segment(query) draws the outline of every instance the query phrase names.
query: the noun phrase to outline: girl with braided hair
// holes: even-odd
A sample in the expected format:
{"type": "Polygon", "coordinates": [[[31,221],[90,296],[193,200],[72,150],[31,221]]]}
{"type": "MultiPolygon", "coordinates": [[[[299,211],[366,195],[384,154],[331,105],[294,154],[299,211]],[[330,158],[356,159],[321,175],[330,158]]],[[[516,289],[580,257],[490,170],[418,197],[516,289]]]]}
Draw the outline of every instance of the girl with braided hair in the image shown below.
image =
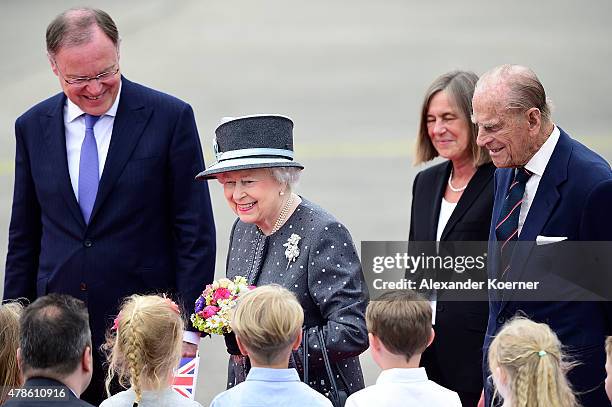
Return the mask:
{"type": "Polygon", "coordinates": [[[102,402],[101,407],[112,407],[135,406],[141,407],[156,406],[202,407],[200,403],[184,398],[171,389],[174,371],[180,361],[184,324],[177,305],[169,299],[155,295],[132,295],[125,300],[104,347],[108,354],[109,369],[106,381],[106,390],[110,397],[110,383],[116,375],[120,384],[128,389],[114,395],[102,402]]]}
{"type": "Polygon", "coordinates": [[[562,350],[562,345],[553,331],[545,323],[537,323],[523,317],[516,317],[505,325],[491,343],[488,353],[488,363],[496,390],[496,395],[503,397],[503,407],[578,407],[579,405],[565,374],[576,364],[568,361],[562,350]]]}

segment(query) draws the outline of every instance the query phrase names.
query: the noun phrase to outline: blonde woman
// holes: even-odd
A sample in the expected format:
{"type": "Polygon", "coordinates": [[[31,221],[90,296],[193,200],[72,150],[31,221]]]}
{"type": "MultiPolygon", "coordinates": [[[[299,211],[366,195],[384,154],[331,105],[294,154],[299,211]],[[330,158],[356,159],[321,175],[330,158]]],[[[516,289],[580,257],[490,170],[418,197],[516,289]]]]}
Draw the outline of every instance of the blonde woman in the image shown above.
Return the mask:
{"type": "Polygon", "coordinates": [[[562,345],[553,331],[545,323],[537,323],[525,318],[518,317],[512,320],[503,327],[491,344],[488,354],[489,366],[497,392],[504,399],[503,407],[575,407],[579,405],[565,374],[572,368],[572,363],[568,362],[561,349],[562,345]]]}
{"type": "Polygon", "coordinates": [[[199,403],[180,396],[171,389],[174,371],[180,360],[184,324],[177,305],[169,299],[154,295],[134,295],[127,298],[121,309],[111,333],[108,337],[105,347],[109,353],[109,369],[106,381],[106,387],[108,395],[111,382],[116,375],[120,384],[126,387],[130,386],[127,390],[114,395],[103,402],[100,407],[138,406],[140,407],[155,406],[202,407],[199,403]]]}
{"type": "Polygon", "coordinates": [[[19,344],[19,319],[22,309],[21,305],[16,302],[10,302],[0,306],[0,405],[6,401],[7,397],[6,393],[11,388],[20,387],[23,383],[23,378],[18,367],[16,355],[19,344]]]}

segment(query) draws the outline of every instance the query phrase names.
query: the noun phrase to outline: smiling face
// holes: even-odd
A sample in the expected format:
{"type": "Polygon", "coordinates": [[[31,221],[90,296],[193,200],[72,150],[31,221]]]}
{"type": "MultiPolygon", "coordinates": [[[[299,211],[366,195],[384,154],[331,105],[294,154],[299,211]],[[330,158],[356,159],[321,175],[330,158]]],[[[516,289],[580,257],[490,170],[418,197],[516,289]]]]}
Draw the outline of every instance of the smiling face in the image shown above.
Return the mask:
{"type": "Polygon", "coordinates": [[[442,157],[453,161],[460,160],[471,159],[470,144],[470,125],[467,118],[463,117],[453,101],[445,91],[438,91],[431,99],[428,107],[426,120],[427,126],[427,131],[431,141],[438,154],[442,157]]]}
{"type": "Polygon", "coordinates": [[[502,92],[484,90],[475,92],[473,99],[473,121],[478,127],[477,145],[487,149],[495,166],[499,168],[524,166],[541,146],[538,139],[539,125],[539,114],[536,123],[530,123],[530,119],[533,119],[533,109],[524,112],[506,108],[503,103],[502,92]]]}
{"type": "Polygon", "coordinates": [[[63,47],[54,55],[50,57],[51,66],[53,71],[58,77],[62,88],[67,97],[83,111],[89,114],[98,116],[107,112],[113,104],[118,94],[120,85],[120,71],[99,80],[89,80],[83,84],[73,85],[66,83],[66,80],[73,80],[78,78],[93,77],[106,72],[113,72],[119,68],[119,55],[117,47],[102,31],[99,27],[94,26],[91,41],[81,45],[63,47]]]}
{"type": "Polygon", "coordinates": [[[240,219],[242,221],[246,223],[254,223],[263,230],[270,230],[276,221],[283,205],[283,198],[280,194],[281,191],[285,191],[287,188],[276,180],[268,169],[255,169],[249,170],[232,171],[220,174],[217,179],[223,186],[225,198],[229,206],[240,219]]]}

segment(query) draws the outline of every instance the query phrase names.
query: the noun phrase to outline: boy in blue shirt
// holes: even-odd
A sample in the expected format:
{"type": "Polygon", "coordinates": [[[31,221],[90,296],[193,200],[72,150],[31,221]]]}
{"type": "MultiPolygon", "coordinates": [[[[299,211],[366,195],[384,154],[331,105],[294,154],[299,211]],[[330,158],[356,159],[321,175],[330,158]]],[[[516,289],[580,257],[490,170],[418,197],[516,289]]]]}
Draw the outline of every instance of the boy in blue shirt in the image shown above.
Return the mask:
{"type": "Polygon", "coordinates": [[[297,350],[302,340],[302,326],[304,318],[303,310],[293,293],[277,285],[268,285],[259,287],[243,295],[240,299],[231,322],[232,329],[235,333],[238,346],[243,355],[248,355],[252,367],[247,376],[245,381],[215,397],[210,406],[214,407],[233,406],[269,406],[277,405],[333,407],[330,401],[301,381],[296,369],[288,368],[289,360],[292,350],[297,350]]]}

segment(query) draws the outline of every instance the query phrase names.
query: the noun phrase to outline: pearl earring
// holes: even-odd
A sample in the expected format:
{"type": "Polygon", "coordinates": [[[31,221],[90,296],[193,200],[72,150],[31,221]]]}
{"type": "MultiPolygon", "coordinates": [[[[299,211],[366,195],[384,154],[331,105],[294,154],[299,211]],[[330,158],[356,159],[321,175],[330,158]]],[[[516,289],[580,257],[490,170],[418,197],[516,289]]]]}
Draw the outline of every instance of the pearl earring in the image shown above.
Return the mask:
{"type": "Polygon", "coordinates": [[[282,196],[286,193],[285,192],[281,190],[279,193],[280,196],[282,196]]]}

